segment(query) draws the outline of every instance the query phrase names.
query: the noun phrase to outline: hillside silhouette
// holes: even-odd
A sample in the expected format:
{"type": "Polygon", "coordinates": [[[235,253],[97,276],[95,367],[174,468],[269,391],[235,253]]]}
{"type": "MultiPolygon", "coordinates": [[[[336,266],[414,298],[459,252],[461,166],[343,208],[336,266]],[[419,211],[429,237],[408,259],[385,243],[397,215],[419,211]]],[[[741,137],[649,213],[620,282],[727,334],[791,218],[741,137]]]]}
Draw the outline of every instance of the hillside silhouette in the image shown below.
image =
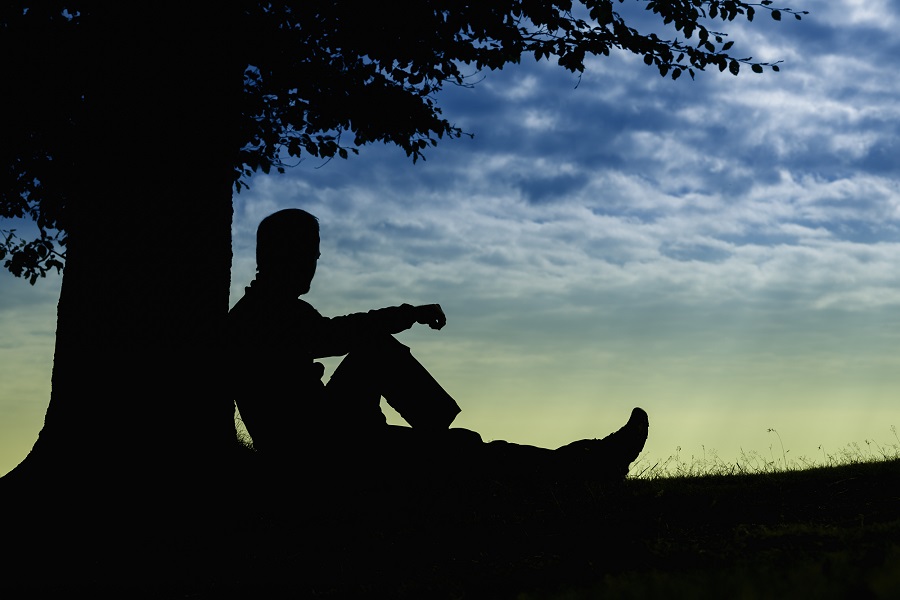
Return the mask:
{"type": "Polygon", "coordinates": [[[142,511],[114,516],[117,498],[67,511],[43,512],[38,505],[5,507],[4,589],[33,597],[87,593],[93,597],[172,598],[274,597],[273,593],[315,598],[539,598],[636,597],[697,598],[748,597],[895,598],[900,587],[900,460],[890,460],[787,472],[628,480],[616,486],[588,481],[540,484],[492,480],[414,482],[399,472],[389,486],[355,481],[311,482],[262,469],[249,450],[235,466],[230,486],[206,498],[168,505],[150,489],[142,511]]]}

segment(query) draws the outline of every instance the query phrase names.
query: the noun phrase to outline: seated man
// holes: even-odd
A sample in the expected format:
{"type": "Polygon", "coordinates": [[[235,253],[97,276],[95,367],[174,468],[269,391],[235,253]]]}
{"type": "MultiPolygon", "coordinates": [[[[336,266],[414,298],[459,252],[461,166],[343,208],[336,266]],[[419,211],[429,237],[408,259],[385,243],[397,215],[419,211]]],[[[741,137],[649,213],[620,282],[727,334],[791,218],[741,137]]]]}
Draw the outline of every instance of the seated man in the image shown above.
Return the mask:
{"type": "Polygon", "coordinates": [[[502,442],[483,443],[478,433],[449,427],[461,408],[403,345],[392,336],[419,323],[440,330],[447,320],[439,305],[403,305],[331,318],[324,317],[299,297],[309,291],[319,256],[319,230],[317,218],[299,209],[285,209],[262,219],[257,232],[257,276],[227,316],[230,352],[233,357],[234,396],[245,425],[260,455],[285,458],[308,456],[319,468],[334,469],[366,461],[452,454],[467,456],[471,465],[502,470],[528,464],[548,475],[566,473],[587,478],[622,479],[642,449],[648,433],[648,418],[644,411],[636,407],[625,427],[601,440],[581,440],[554,450],[502,442]],[[379,406],[382,396],[412,427],[389,426],[379,406]],[[346,355],[326,385],[322,380],[325,367],[314,359],[346,355]]]}

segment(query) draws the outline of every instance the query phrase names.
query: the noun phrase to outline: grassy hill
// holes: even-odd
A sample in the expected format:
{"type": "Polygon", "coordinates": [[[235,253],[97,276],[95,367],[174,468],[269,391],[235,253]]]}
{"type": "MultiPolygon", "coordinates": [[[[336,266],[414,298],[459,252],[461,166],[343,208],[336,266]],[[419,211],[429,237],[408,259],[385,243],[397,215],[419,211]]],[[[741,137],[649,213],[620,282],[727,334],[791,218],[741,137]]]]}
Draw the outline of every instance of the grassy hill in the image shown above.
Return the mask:
{"type": "Polygon", "coordinates": [[[643,477],[612,486],[593,482],[543,483],[455,477],[424,481],[401,474],[381,474],[367,482],[351,480],[311,483],[301,470],[275,477],[253,470],[238,474],[227,488],[198,501],[178,498],[178,489],[164,492],[175,512],[157,511],[149,501],[138,512],[123,498],[110,498],[107,506],[78,514],[80,509],[61,510],[51,525],[32,522],[4,540],[2,598],[67,596],[78,590],[97,596],[140,598],[508,598],[516,600],[610,598],[900,598],[900,462],[895,458],[804,469],[643,477]]]}

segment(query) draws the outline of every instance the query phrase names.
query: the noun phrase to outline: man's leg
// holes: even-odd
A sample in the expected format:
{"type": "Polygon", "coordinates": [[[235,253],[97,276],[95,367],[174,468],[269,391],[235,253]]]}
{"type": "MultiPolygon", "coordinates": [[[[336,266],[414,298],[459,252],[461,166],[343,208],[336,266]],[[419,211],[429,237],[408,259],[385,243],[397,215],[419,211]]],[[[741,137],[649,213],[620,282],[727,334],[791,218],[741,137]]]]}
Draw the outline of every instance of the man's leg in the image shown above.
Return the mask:
{"type": "Polygon", "coordinates": [[[528,484],[537,481],[622,481],[627,475],[629,466],[640,454],[648,435],[649,420],[646,412],[639,408],[634,408],[626,424],[616,431],[601,439],[587,439],[575,441],[554,450],[498,440],[487,443],[480,453],[481,458],[480,465],[485,474],[493,478],[528,484]]]}
{"type": "Polygon", "coordinates": [[[630,464],[636,460],[643,448],[647,439],[649,430],[649,421],[647,413],[639,407],[635,407],[625,425],[616,431],[601,439],[593,439],[579,440],[563,446],[554,451],[554,460],[561,474],[569,478],[578,478],[587,475],[598,480],[622,480],[627,476],[630,464]]]}
{"type": "Polygon", "coordinates": [[[456,402],[412,355],[408,348],[390,335],[362,348],[355,349],[343,360],[326,386],[327,400],[336,410],[342,425],[347,422],[349,431],[365,444],[377,440],[376,445],[394,455],[422,451],[422,456],[434,456],[433,451],[440,448],[452,455],[458,450],[475,458],[467,464],[494,477],[528,477],[620,479],[626,476],[629,464],[637,458],[647,438],[648,420],[645,412],[637,407],[624,427],[602,439],[580,440],[554,450],[499,441],[482,444],[478,434],[464,430],[447,430],[460,409],[456,402]],[[381,396],[415,429],[388,427],[380,407],[381,396]]]}
{"type": "Polygon", "coordinates": [[[413,428],[428,431],[446,430],[460,411],[458,404],[453,399],[410,352],[409,348],[399,342],[392,336],[387,335],[362,347],[354,349],[343,359],[326,386],[326,395],[342,422],[346,422],[351,428],[364,431],[385,426],[385,419],[380,407],[380,400],[382,396],[413,428]]]}

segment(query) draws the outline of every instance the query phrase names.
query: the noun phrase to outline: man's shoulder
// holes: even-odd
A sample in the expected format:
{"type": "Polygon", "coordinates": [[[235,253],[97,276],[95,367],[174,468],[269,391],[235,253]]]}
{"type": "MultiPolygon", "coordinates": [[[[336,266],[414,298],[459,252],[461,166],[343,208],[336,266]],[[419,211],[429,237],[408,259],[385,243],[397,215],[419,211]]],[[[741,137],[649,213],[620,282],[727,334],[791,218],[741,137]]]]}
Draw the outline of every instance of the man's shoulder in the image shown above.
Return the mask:
{"type": "Polygon", "coordinates": [[[314,318],[322,315],[309,303],[298,298],[294,299],[282,299],[255,293],[249,287],[246,292],[229,311],[228,315],[231,322],[241,321],[247,319],[255,320],[261,318],[276,319],[290,315],[296,318],[314,318]]]}

